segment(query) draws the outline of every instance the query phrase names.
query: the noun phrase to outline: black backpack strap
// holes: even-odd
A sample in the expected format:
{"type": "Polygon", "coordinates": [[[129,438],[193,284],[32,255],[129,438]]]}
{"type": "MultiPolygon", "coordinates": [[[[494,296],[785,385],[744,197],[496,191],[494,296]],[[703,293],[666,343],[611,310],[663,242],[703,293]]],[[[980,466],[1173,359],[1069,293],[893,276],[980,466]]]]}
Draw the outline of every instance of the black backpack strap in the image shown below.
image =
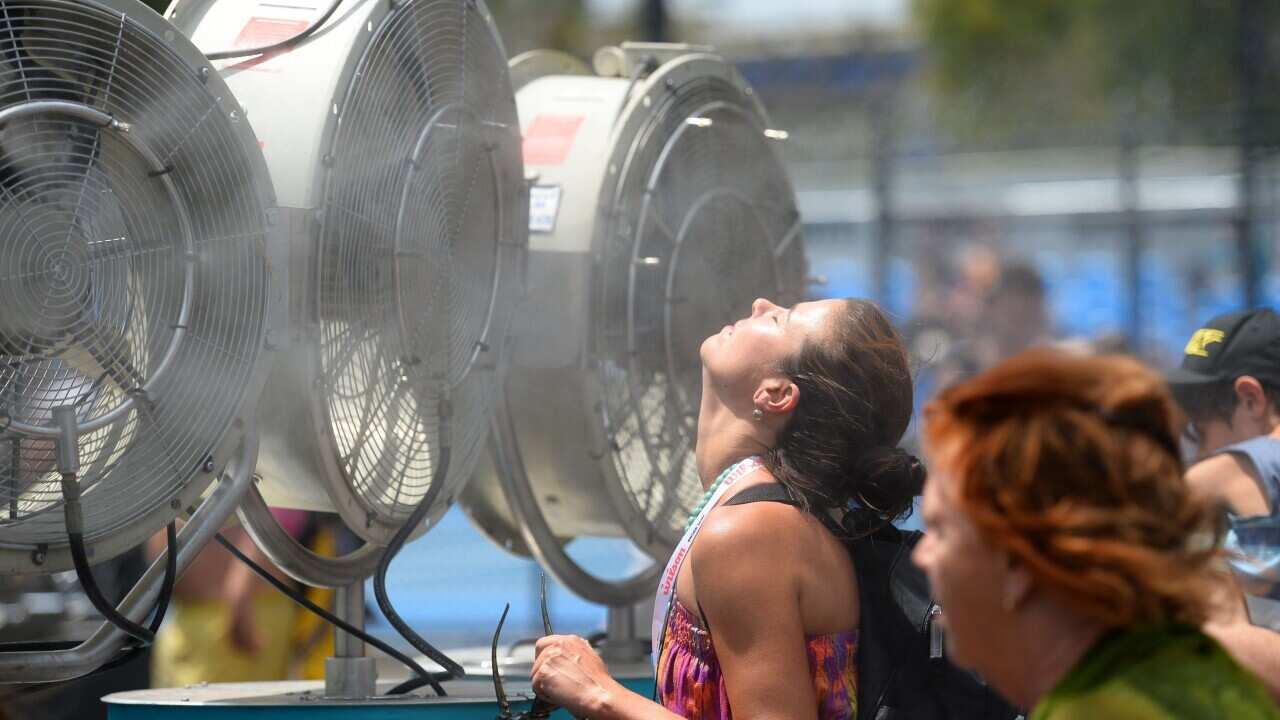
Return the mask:
{"type": "MultiPolygon", "coordinates": [[[[758,502],[775,502],[799,508],[804,509],[802,501],[784,484],[775,482],[751,486],[740,491],[722,504],[725,506],[740,505],[758,502]]],[[[848,541],[848,534],[834,518],[824,511],[809,507],[810,514],[817,518],[832,534],[843,541],[848,541]]]]}
{"type": "Polygon", "coordinates": [[[745,488],[723,503],[724,506],[740,505],[758,502],[775,502],[800,507],[801,503],[784,484],[774,482],[756,485],[745,488]]]}

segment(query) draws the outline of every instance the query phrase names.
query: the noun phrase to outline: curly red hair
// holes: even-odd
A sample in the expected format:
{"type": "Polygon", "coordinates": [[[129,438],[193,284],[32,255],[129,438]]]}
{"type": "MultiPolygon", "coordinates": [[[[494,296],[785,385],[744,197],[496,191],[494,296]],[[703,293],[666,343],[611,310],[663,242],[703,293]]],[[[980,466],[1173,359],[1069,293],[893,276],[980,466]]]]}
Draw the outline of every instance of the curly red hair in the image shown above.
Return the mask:
{"type": "Polygon", "coordinates": [[[1136,360],[1124,357],[1076,357],[1048,351],[1034,351],[1017,356],[970,380],[946,390],[925,408],[925,443],[934,451],[946,448],[945,460],[956,478],[961,506],[989,542],[1019,558],[1040,584],[1082,614],[1115,626],[1167,621],[1199,624],[1211,613],[1223,530],[1215,508],[1189,492],[1176,442],[1179,411],[1160,377],[1136,360]]]}

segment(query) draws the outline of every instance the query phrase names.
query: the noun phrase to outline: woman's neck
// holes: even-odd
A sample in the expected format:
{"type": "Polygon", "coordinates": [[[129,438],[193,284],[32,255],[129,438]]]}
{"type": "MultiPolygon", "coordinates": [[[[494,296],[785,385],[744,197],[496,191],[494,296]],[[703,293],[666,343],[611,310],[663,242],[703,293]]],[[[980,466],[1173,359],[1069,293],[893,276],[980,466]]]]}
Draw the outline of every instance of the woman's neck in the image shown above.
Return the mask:
{"type": "Polygon", "coordinates": [[[742,420],[722,406],[709,406],[705,402],[699,417],[695,455],[699,476],[704,489],[709,488],[724,469],[744,458],[765,453],[770,446],[762,436],[763,429],[754,427],[751,422],[742,420]]]}
{"type": "Polygon", "coordinates": [[[1077,666],[1106,630],[1103,624],[1082,617],[1051,601],[1046,605],[1032,609],[1013,635],[1018,647],[1006,654],[1009,661],[1001,668],[992,672],[989,679],[1019,706],[1031,709],[1049,693],[1077,666]]]}

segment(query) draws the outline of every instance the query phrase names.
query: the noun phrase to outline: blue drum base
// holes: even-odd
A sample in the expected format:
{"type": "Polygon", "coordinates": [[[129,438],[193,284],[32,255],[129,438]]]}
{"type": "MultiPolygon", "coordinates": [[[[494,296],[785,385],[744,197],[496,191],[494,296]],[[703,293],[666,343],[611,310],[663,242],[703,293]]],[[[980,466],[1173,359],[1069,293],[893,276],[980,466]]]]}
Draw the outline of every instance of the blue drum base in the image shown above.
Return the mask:
{"type": "MultiPolygon", "coordinates": [[[[406,720],[495,720],[499,713],[491,681],[476,679],[446,682],[447,697],[437,698],[421,692],[402,696],[383,696],[361,700],[337,700],[323,697],[323,683],[315,681],[217,684],[116,693],[104,698],[110,720],[406,720]]],[[[506,682],[506,689],[514,712],[530,710],[532,695],[528,682],[506,682]]],[[[653,677],[619,677],[624,686],[647,697],[653,694],[653,677]]],[[[569,714],[561,710],[552,715],[552,720],[573,720],[569,714]]],[[[379,691],[384,692],[396,683],[379,683],[379,691]]]]}

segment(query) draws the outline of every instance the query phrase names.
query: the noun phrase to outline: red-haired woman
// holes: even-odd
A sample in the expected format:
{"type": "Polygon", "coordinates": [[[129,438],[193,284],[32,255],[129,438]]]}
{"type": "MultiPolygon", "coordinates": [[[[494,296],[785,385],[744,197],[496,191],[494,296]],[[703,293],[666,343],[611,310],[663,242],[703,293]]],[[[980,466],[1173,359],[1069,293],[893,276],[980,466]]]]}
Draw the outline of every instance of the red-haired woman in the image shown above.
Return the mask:
{"type": "Polygon", "coordinates": [[[931,461],[923,506],[928,530],[913,558],[928,574],[935,595],[945,609],[949,656],[983,675],[1016,704],[1033,708],[1032,720],[1278,718],[1280,713],[1262,686],[1199,629],[1211,610],[1221,535],[1213,510],[1189,493],[1176,443],[1175,406],[1160,378],[1133,359],[1071,357],[1047,352],[1022,354],[942,394],[925,411],[925,442],[931,461]]]}

